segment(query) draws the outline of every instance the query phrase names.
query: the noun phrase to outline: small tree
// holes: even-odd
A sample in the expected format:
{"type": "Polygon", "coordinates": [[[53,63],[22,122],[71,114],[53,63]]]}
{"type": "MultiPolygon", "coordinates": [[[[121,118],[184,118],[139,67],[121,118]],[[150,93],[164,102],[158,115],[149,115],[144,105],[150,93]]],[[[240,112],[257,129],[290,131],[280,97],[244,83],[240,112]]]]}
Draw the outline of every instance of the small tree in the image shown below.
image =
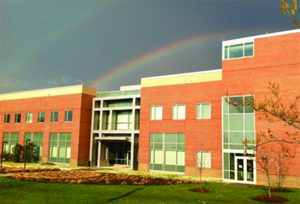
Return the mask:
{"type": "MultiPolygon", "coordinates": [[[[267,193],[270,198],[271,196],[271,185],[270,175],[274,172],[277,176],[277,185],[282,188],[285,176],[287,173],[289,163],[288,161],[292,156],[289,145],[300,145],[300,108],[299,103],[300,99],[300,95],[298,95],[288,104],[282,98],[279,85],[275,83],[269,83],[268,87],[270,94],[265,96],[263,100],[257,101],[254,98],[248,102],[243,101],[242,104],[237,104],[233,101],[228,101],[229,104],[236,106],[250,106],[257,112],[262,114],[268,122],[272,123],[276,122],[280,122],[285,125],[286,131],[282,133],[273,132],[269,127],[266,131],[259,131],[256,136],[255,153],[260,156],[257,160],[257,162],[266,175],[268,184],[267,193]],[[281,148],[277,148],[279,144],[281,148]],[[275,147],[277,143],[277,147],[275,147]]],[[[245,153],[247,153],[248,140],[244,140],[243,142],[245,146],[245,153]]]]}
{"type": "Polygon", "coordinates": [[[21,145],[17,143],[13,148],[12,151],[13,149],[13,161],[16,162],[21,162],[21,157],[23,156],[24,152],[24,147],[21,145]]]}

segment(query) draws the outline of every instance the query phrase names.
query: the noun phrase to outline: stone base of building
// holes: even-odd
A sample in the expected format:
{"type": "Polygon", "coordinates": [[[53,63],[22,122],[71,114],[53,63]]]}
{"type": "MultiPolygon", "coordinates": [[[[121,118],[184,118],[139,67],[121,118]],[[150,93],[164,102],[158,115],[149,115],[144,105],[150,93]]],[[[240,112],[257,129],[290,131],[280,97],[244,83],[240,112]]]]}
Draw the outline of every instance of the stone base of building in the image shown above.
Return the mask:
{"type": "Polygon", "coordinates": [[[138,171],[147,172],[149,171],[149,164],[147,164],[139,163],[138,166],[138,171]]]}
{"type": "MultiPolygon", "coordinates": [[[[300,177],[294,176],[286,176],[284,179],[284,181],[283,186],[285,187],[296,188],[300,188],[300,177]]],[[[260,185],[268,185],[267,178],[265,174],[257,174],[257,184],[260,185]]],[[[271,184],[272,186],[276,186],[277,184],[277,176],[273,175],[271,175],[270,178],[271,184]]]]}
{"type": "MultiPolygon", "coordinates": [[[[201,171],[201,176],[204,178],[212,178],[217,180],[221,180],[222,178],[222,170],[220,169],[209,169],[203,168],[201,171]]],[[[200,172],[198,168],[192,167],[185,167],[185,175],[192,176],[200,176],[200,172]]]]}

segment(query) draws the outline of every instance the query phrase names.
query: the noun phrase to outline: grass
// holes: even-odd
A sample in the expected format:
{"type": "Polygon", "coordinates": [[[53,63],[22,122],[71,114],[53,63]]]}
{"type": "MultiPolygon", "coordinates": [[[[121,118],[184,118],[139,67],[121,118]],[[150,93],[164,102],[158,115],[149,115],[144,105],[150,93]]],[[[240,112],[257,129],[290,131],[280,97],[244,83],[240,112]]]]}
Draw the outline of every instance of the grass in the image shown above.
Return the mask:
{"type": "MultiPolygon", "coordinates": [[[[43,183],[24,181],[18,181],[10,178],[0,177],[0,198],[1,204],[10,203],[131,203],[200,203],[204,204],[217,203],[226,203],[230,204],[241,203],[261,203],[250,199],[253,197],[264,193],[260,186],[241,185],[233,184],[211,183],[208,187],[214,192],[206,193],[195,193],[188,190],[200,186],[195,184],[174,185],[166,186],[167,185],[143,186],[104,185],[53,184],[49,183],[43,183]]],[[[280,195],[288,199],[290,203],[300,203],[300,189],[295,189],[295,192],[289,193],[276,193],[276,195],[280,195]]]]}

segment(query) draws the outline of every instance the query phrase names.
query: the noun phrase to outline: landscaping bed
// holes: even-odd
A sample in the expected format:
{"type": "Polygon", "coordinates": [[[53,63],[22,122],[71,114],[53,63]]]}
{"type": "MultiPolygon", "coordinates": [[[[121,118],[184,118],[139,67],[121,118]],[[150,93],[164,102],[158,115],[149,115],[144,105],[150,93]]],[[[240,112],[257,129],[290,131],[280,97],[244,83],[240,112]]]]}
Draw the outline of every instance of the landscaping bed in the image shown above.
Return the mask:
{"type": "Polygon", "coordinates": [[[17,173],[12,175],[11,177],[18,180],[22,180],[42,182],[60,183],[83,184],[99,184],[122,185],[163,185],[178,184],[199,183],[195,181],[174,179],[162,178],[157,178],[145,176],[123,174],[105,173],[95,172],[89,171],[69,170],[71,171],[59,171],[55,172],[51,171],[45,171],[37,173],[17,173]]]}
{"type": "Polygon", "coordinates": [[[54,171],[60,171],[60,169],[58,168],[31,168],[33,167],[29,168],[26,168],[26,169],[18,167],[4,167],[0,168],[0,173],[13,173],[30,172],[41,172],[45,171],[49,172],[54,171]]]}

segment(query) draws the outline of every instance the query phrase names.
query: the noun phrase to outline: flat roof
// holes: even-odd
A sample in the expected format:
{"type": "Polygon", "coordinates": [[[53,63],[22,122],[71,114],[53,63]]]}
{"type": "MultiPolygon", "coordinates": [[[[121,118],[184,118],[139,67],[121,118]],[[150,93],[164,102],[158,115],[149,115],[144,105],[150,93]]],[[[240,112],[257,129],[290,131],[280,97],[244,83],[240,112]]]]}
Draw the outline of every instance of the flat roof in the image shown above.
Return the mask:
{"type": "Polygon", "coordinates": [[[300,33],[300,29],[292,29],[294,30],[283,31],[279,32],[269,33],[259,35],[251,36],[240,38],[238,38],[230,40],[224,40],[222,43],[223,46],[226,45],[224,46],[228,45],[243,42],[247,42],[254,41],[254,39],[269,37],[277,36],[282,35],[298,33],[300,33]]]}
{"type": "Polygon", "coordinates": [[[23,99],[32,98],[44,97],[55,96],[66,95],[77,94],[81,94],[83,93],[89,95],[96,96],[97,92],[97,90],[83,85],[75,85],[71,86],[68,86],[51,88],[41,89],[32,90],[15,92],[0,94],[0,101],[7,100],[23,99]]]}
{"type": "Polygon", "coordinates": [[[149,77],[145,77],[141,79],[141,86],[144,87],[162,86],[169,85],[183,84],[192,83],[208,82],[213,81],[217,81],[222,80],[222,69],[217,69],[215,70],[210,70],[195,72],[183,73],[179,74],[175,74],[159,76],[149,77]]]}

